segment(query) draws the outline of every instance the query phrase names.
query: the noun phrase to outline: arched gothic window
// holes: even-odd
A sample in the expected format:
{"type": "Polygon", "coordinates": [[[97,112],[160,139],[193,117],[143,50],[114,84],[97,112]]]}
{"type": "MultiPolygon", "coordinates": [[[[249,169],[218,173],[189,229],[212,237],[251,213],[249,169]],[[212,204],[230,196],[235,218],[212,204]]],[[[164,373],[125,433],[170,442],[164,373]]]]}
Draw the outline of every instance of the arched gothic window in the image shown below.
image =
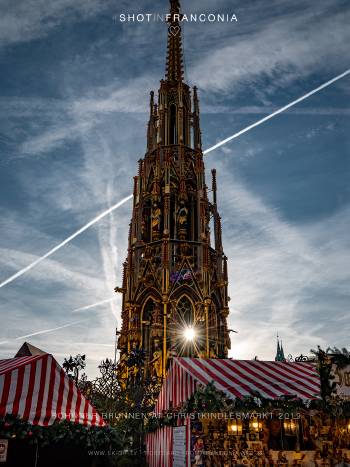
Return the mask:
{"type": "Polygon", "coordinates": [[[178,302],[177,305],[177,310],[179,314],[184,321],[187,325],[192,325],[193,323],[193,310],[191,301],[186,296],[182,296],[178,302]]]}
{"type": "Polygon", "coordinates": [[[170,107],[170,116],[169,135],[169,143],[171,144],[175,144],[177,143],[176,124],[176,106],[175,104],[171,104],[170,107]]]}

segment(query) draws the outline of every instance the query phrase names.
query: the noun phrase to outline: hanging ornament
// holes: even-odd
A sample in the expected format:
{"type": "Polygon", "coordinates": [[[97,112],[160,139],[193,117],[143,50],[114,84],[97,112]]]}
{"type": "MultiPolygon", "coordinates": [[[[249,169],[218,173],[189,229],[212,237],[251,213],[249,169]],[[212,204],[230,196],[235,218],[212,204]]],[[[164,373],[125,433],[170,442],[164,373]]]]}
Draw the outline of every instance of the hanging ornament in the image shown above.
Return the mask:
{"type": "Polygon", "coordinates": [[[312,400],[310,399],[303,399],[303,403],[307,409],[308,408],[309,408],[311,404],[312,400]]]}
{"type": "Polygon", "coordinates": [[[260,407],[262,406],[262,402],[260,398],[258,397],[254,397],[253,401],[254,401],[257,406],[260,407]]]}

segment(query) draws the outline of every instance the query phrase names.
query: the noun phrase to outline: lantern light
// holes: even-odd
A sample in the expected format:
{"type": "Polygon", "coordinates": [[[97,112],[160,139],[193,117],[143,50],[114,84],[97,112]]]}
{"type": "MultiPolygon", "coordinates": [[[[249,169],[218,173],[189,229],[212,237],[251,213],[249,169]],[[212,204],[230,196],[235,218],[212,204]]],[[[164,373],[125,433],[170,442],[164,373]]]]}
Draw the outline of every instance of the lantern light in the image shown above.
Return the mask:
{"type": "Polygon", "coordinates": [[[284,428],[284,431],[286,435],[296,435],[297,433],[297,423],[293,420],[286,419],[283,424],[284,428]]]}
{"type": "Polygon", "coordinates": [[[228,422],[228,434],[237,436],[238,435],[242,435],[243,429],[243,425],[241,420],[233,419],[228,422]]]}
{"type": "Polygon", "coordinates": [[[262,423],[258,419],[254,419],[249,421],[249,430],[253,432],[257,433],[261,431],[262,431],[262,423]]]}

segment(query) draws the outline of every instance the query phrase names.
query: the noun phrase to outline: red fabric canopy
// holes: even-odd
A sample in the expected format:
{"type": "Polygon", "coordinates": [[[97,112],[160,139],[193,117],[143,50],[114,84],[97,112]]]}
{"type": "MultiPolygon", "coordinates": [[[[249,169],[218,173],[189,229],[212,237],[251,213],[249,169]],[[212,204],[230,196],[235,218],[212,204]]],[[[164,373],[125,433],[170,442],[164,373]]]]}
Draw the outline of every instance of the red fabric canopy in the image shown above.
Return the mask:
{"type": "MultiPolygon", "coordinates": [[[[174,464],[173,460],[174,448],[177,449],[174,445],[174,432],[177,428],[165,426],[157,430],[156,432],[148,433],[145,438],[146,450],[146,455],[147,465],[150,467],[172,467],[174,464]]],[[[191,424],[189,419],[183,421],[185,428],[185,447],[186,457],[184,454],[185,464],[181,464],[181,466],[186,467],[191,466],[191,424]]]]}
{"type": "Polygon", "coordinates": [[[31,424],[45,426],[51,425],[56,420],[67,420],[89,426],[101,426],[105,424],[102,418],[91,404],[81,393],[74,383],[50,354],[0,360],[0,418],[7,414],[11,414],[27,421],[31,424]]]}
{"type": "Polygon", "coordinates": [[[283,362],[267,361],[220,359],[203,359],[178,357],[173,359],[172,365],[168,372],[167,377],[163,385],[154,412],[159,413],[172,407],[178,407],[190,397],[198,385],[206,385],[211,382],[215,383],[216,388],[224,392],[231,398],[248,396],[259,392],[263,398],[274,399],[287,395],[304,399],[315,399],[320,397],[320,379],[314,364],[309,362],[283,362]]]}

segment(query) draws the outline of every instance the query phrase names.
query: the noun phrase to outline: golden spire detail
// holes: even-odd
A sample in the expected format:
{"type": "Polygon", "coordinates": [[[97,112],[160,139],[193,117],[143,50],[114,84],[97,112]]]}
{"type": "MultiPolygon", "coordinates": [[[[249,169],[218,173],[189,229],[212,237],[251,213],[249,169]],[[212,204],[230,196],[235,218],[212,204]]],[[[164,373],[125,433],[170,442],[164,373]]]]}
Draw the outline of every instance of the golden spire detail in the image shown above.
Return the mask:
{"type": "Polygon", "coordinates": [[[170,0],[170,11],[169,20],[167,53],[166,72],[166,80],[171,82],[182,81],[183,79],[183,56],[180,21],[181,21],[180,5],[179,0],[170,0]]]}

